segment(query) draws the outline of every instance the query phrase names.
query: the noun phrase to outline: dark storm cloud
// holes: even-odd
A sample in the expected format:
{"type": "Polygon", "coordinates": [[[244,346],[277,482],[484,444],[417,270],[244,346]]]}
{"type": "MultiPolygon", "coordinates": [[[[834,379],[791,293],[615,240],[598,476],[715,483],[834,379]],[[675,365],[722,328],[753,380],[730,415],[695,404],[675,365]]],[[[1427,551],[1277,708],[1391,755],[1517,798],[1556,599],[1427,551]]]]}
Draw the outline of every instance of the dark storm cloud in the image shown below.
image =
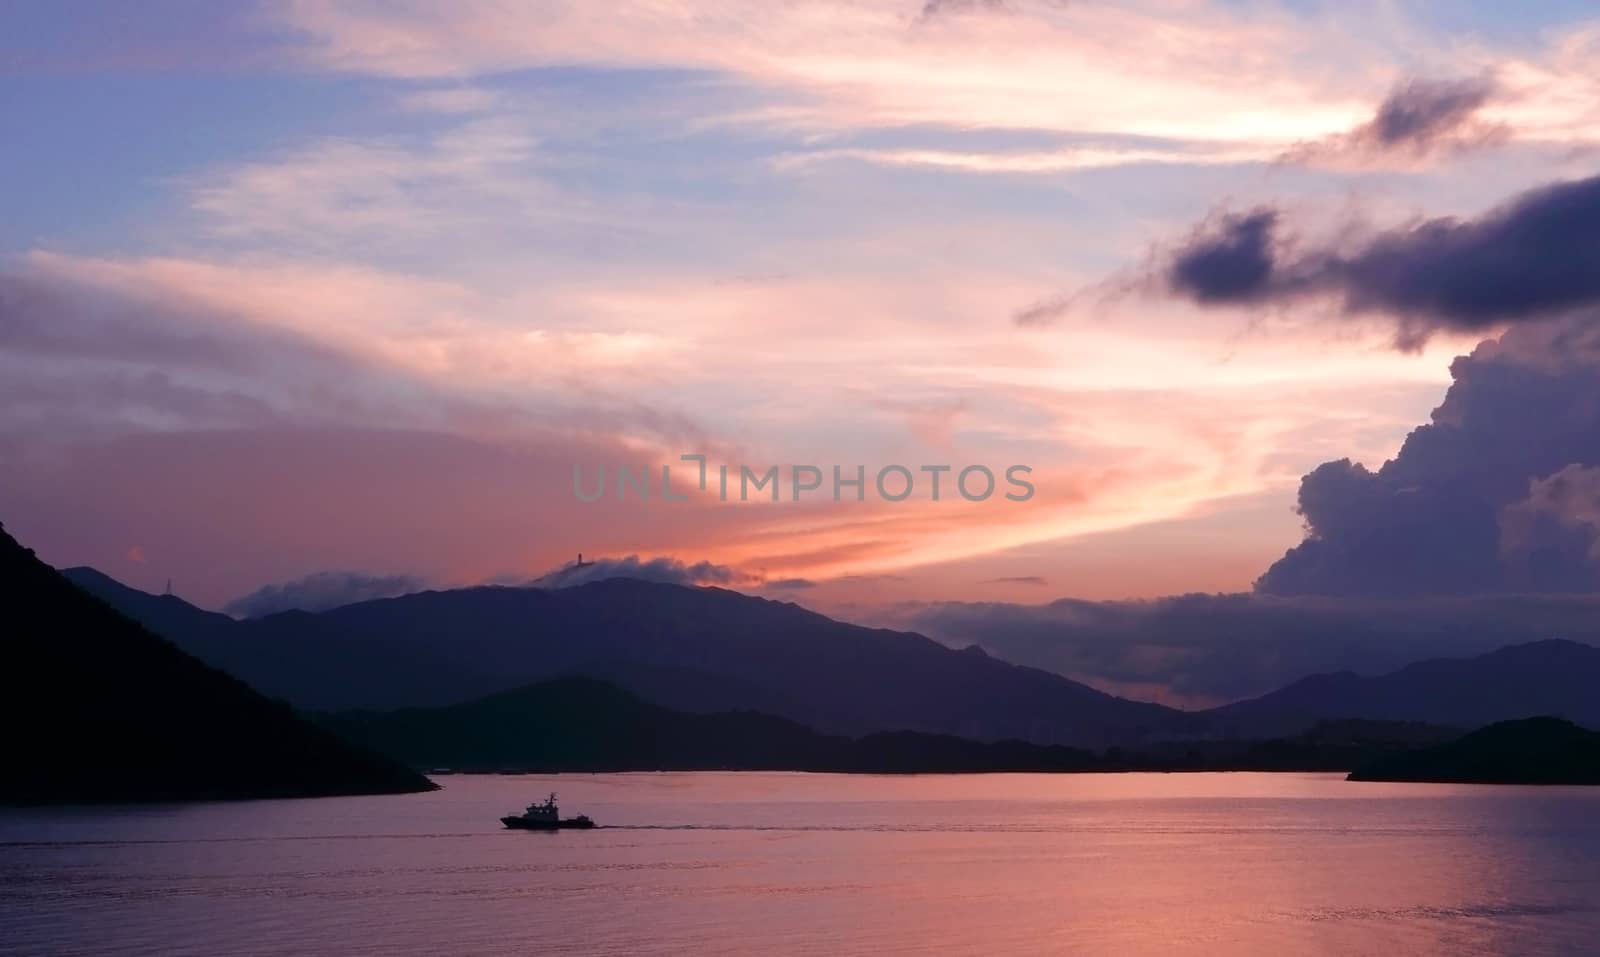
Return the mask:
{"type": "Polygon", "coordinates": [[[410,575],[380,576],[350,571],[323,571],[289,582],[265,586],[226,605],[223,610],[228,614],[240,618],[257,618],[288,610],[318,612],[359,602],[400,596],[423,590],[428,586],[421,580],[410,575]]]}
{"type": "Polygon", "coordinates": [[[1454,382],[1429,423],[1411,432],[1397,456],[1374,471],[1346,459],[1325,463],[1302,478],[1298,501],[1307,536],[1257,580],[1257,591],[1281,595],[1391,596],[1600,590],[1600,566],[1593,546],[1600,517],[1592,469],[1600,464],[1600,318],[1583,317],[1552,324],[1514,327],[1498,340],[1489,340],[1451,366],[1454,382]]]}
{"type": "Polygon", "coordinates": [[[553,571],[530,583],[534,587],[561,588],[614,578],[630,578],[681,585],[732,585],[746,583],[750,579],[728,567],[704,561],[689,564],[671,557],[659,557],[646,560],[636,555],[629,555],[622,558],[601,558],[578,565],[574,563],[553,571]]]}
{"type": "Polygon", "coordinates": [[[1225,214],[1203,227],[1173,254],[1167,273],[1167,282],[1171,289],[1202,304],[1251,302],[1272,292],[1278,267],[1273,243],[1280,216],[1276,210],[1260,208],[1242,214],[1225,214]]]}
{"type": "Polygon", "coordinates": [[[1419,600],[1343,599],[1236,594],[1178,596],[1148,601],[1102,602],[1063,600],[1044,605],[992,603],[948,603],[921,607],[897,622],[959,649],[974,641],[1005,660],[1066,674],[1108,690],[1147,695],[1160,688],[1175,701],[1204,706],[1259,695],[1309,674],[1346,670],[1376,675],[1425,658],[1469,656],[1511,644],[1553,637],[1600,643],[1600,596],[1485,596],[1419,600]]]}
{"type": "Polygon", "coordinates": [[[1475,219],[1443,217],[1369,233],[1346,248],[1298,246],[1283,236],[1284,215],[1270,206],[1216,216],[1170,253],[1154,278],[1170,294],[1205,306],[1287,304],[1318,296],[1332,297],[1348,314],[1384,314],[1398,321],[1400,345],[1414,348],[1439,328],[1475,332],[1503,323],[1547,318],[1600,304],[1600,176],[1529,190],[1475,219]]]}
{"type": "Polygon", "coordinates": [[[1494,84],[1489,77],[1445,81],[1417,79],[1409,81],[1392,91],[1380,106],[1376,116],[1367,129],[1371,139],[1382,146],[1429,145],[1462,128],[1494,94],[1494,84]]]}
{"type": "MultiPolygon", "coordinates": [[[[1600,277],[1596,277],[1600,181],[1592,179],[1528,191],[1475,220],[1435,218],[1388,230],[1367,229],[1353,245],[1295,246],[1284,211],[1270,205],[1213,214],[1177,246],[1157,253],[1155,266],[1132,281],[1118,281],[1042,299],[1013,311],[1012,322],[1025,327],[1050,325],[1095,292],[1114,299],[1137,290],[1155,289],[1206,306],[1282,305],[1313,296],[1334,296],[1349,313],[1387,313],[1401,322],[1400,345],[1415,348],[1436,328],[1483,330],[1499,322],[1543,315],[1600,299],[1600,277]]],[[[1504,140],[1506,128],[1479,120],[1478,113],[1497,93],[1492,76],[1458,79],[1411,79],[1395,87],[1378,106],[1371,120],[1346,133],[1292,147],[1279,160],[1286,163],[1367,162],[1458,152],[1504,140]]]]}
{"type": "Polygon", "coordinates": [[[1298,144],[1283,155],[1283,162],[1308,164],[1339,163],[1367,164],[1395,159],[1415,160],[1442,154],[1455,154],[1503,140],[1508,132],[1504,127],[1482,121],[1477,114],[1493,97],[1497,89],[1491,76],[1451,79],[1410,79],[1398,85],[1381,102],[1371,120],[1347,132],[1320,140],[1298,144]]]}

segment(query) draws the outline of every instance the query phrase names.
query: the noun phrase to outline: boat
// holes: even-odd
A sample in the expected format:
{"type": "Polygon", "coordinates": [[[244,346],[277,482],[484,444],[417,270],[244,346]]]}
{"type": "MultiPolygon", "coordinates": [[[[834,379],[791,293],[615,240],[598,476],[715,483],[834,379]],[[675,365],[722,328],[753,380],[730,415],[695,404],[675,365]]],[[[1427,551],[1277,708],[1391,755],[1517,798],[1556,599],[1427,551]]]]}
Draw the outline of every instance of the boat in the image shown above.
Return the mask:
{"type": "Polygon", "coordinates": [[[542,804],[530,804],[522,814],[502,817],[501,821],[507,828],[531,830],[588,829],[596,827],[594,822],[584,814],[571,818],[561,818],[556,804],[556,793],[551,793],[548,799],[542,804]]]}

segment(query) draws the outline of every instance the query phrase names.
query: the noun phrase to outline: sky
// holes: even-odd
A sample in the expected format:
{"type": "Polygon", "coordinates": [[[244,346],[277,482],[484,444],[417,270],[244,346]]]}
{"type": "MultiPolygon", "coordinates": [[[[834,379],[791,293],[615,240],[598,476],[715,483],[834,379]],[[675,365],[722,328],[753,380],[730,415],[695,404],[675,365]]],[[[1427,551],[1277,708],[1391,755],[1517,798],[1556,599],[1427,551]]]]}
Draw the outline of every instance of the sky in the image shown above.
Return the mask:
{"type": "MultiPolygon", "coordinates": [[[[616,2],[19,2],[0,12],[0,522],[56,566],[90,564],[132,585],[236,610],[312,593],[322,603],[424,587],[537,580],[582,554],[603,564],[784,598],[859,620],[915,625],[954,642],[972,640],[1119,688],[1175,687],[1170,674],[1042,652],[977,614],[1042,616],[1060,638],[1062,601],[1145,612],[1190,593],[1258,601],[1389,601],[1594,591],[1595,450],[1587,343],[1597,263],[1600,21],[1583,2],[1483,3],[1008,0],[616,2]],[[780,468],[781,500],[725,501],[694,486],[695,454],[731,470],[780,468]],[[996,475],[995,494],[967,502],[949,485],[969,465],[996,475]],[[616,499],[617,469],[650,469],[654,500],[616,499]],[[880,495],[873,477],[898,464],[915,480],[904,502],[880,495]],[[1013,465],[1034,489],[1024,502],[1004,498],[1013,465]],[[573,489],[606,471],[607,495],[587,503],[573,489]],[[815,466],[823,487],[791,494],[803,465],[815,466]],[[832,469],[867,482],[832,499],[832,469]],[[922,466],[951,466],[938,502],[922,466]],[[662,466],[686,501],[661,501],[662,466]]],[[[1203,681],[1196,702],[1239,691],[1203,681]]]]}

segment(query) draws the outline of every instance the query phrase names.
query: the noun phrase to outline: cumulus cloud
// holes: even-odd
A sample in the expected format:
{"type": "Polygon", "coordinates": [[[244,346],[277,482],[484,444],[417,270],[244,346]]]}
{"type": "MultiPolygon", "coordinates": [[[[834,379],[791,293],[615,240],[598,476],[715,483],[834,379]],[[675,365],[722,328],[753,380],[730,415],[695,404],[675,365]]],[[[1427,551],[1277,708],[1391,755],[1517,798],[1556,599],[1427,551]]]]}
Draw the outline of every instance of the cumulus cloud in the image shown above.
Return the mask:
{"type": "Polygon", "coordinates": [[[409,594],[426,589],[427,584],[416,577],[404,575],[381,576],[352,571],[322,571],[290,582],[268,585],[229,603],[223,608],[226,613],[239,618],[257,618],[289,610],[318,612],[354,603],[409,594]]]}
{"type": "Polygon", "coordinates": [[[1442,216],[1388,229],[1369,230],[1346,244],[1297,244],[1285,235],[1285,214],[1271,206],[1214,216],[1160,261],[1154,283],[1169,294],[1204,306],[1290,304],[1317,297],[1333,299],[1346,314],[1382,314],[1398,322],[1397,344],[1415,349],[1437,330],[1483,331],[1504,323],[1551,318],[1600,304],[1600,176],[1528,190],[1473,220],[1442,216]]]}
{"type": "Polygon", "coordinates": [[[1590,557],[1597,513],[1593,468],[1600,465],[1600,318],[1581,317],[1554,324],[1515,327],[1498,340],[1488,340],[1452,365],[1454,382],[1429,423],[1413,430],[1396,457],[1374,470],[1346,459],[1325,463],[1302,478],[1298,501],[1307,536],[1257,580],[1257,591],[1281,595],[1404,595],[1588,591],[1600,586],[1590,557]]]}
{"type": "Polygon", "coordinates": [[[689,563],[670,557],[642,559],[635,554],[619,558],[600,558],[580,565],[575,562],[553,571],[529,583],[531,587],[562,588],[615,578],[631,578],[649,581],[685,585],[735,585],[749,582],[750,578],[729,567],[705,561],[689,563]]]}
{"type": "Polygon", "coordinates": [[[1600,468],[1574,464],[1531,483],[1528,499],[1505,508],[1500,514],[1501,554],[1517,578],[1552,590],[1600,591],[1600,468]]]}
{"type": "MultiPolygon", "coordinates": [[[[1185,704],[1208,705],[1260,694],[1309,673],[1346,670],[1377,674],[1423,658],[1469,655],[1545,637],[1600,642],[1600,312],[1582,311],[1552,321],[1515,324],[1451,364],[1453,383],[1427,423],[1413,430],[1396,456],[1375,469],[1347,459],[1326,462],[1303,476],[1297,501],[1306,537],[1264,572],[1251,594],[1186,596],[1139,602],[1058,601],[1044,606],[954,603],[920,607],[896,621],[959,647],[975,641],[1006,659],[1064,673],[1111,691],[1185,704]]],[[[1275,220],[1244,214],[1219,225],[1230,238],[1183,262],[1179,273],[1198,297],[1241,299],[1278,272],[1280,258],[1269,238],[1275,220]]],[[[1512,243],[1499,248],[1512,261],[1551,252],[1512,243]]]]}
{"type": "Polygon", "coordinates": [[[1383,99],[1371,120],[1344,134],[1297,145],[1282,156],[1287,162],[1368,162],[1387,159],[1417,160],[1436,155],[1458,153],[1504,139],[1508,131],[1502,125],[1481,120],[1480,113],[1498,91],[1492,76],[1449,79],[1412,79],[1399,84],[1383,99]]]}

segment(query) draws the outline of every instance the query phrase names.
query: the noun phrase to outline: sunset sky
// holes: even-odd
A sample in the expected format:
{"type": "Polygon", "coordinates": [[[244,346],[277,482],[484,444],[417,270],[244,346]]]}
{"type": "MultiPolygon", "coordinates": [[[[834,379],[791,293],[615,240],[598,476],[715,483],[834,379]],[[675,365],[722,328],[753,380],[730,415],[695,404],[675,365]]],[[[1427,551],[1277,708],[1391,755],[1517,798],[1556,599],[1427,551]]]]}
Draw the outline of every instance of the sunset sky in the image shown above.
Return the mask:
{"type": "MultiPolygon", "coordinates": [[[[1302,478],[1326,461],[1381,466],[1445,399],[1454,359],[1513,325],[1527,347],[1565,321],[1600,295],[1582,284],[1505,308],[1462,307],[1457,288],[1413,290],[1408,277],[1475,272],[1474,245],[1544,224],[1536,190],[1600,172],[1600,21],[1586,2],[1483,3],[1005,0],[540,3],[90,2],[8,4],[0,15],[0,522],[54,565],[90,564],[128,583],[218,608],[260,587],[326,573],[437,586],[536,579],[575,556],[698,565],[687,577],[846,611],[876,604],[1150,598],[1188,592],[1246,592],[1318,519],[1294,511],[1302,478]],[[662,466],[694,452],[733,467],[887,465],[1030,466],[1037,493],[1029,502],[833,502],[826,488],[797,502],[577,502],[572,467],[662,466]]],[[[1516,515],[1600,516],[1600,509],[1530,484],[1586,457],[1563,453],[1496,499],[1504,553],[1516,515]]],[[[1273,594],[1372,592],[1304,584],[1303,564],[1274,568],[1273,594]]]]}

